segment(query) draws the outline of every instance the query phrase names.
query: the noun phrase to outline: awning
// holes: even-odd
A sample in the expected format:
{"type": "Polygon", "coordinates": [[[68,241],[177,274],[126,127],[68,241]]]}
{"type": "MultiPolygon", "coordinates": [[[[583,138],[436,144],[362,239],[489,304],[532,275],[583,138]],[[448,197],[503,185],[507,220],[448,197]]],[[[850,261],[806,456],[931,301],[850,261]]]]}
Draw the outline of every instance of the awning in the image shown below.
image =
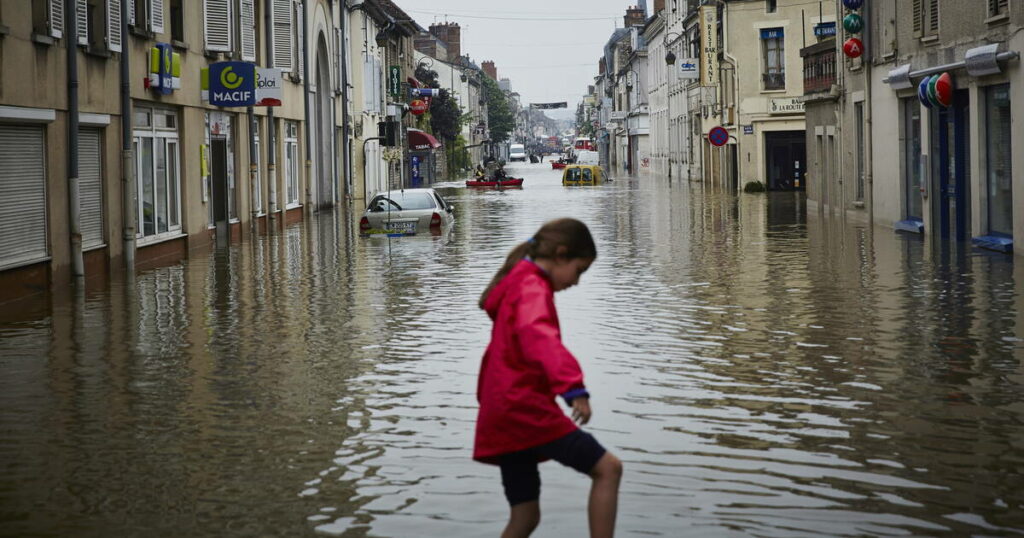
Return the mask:
{"type": "Polygon", "coordinates": [[[407,131],[408,133],[409,149],[421,151],[426,150],[430,150],[442,147],[442,144],[434,137],[430,134],[418,129],[409,128],[407,131]]]}

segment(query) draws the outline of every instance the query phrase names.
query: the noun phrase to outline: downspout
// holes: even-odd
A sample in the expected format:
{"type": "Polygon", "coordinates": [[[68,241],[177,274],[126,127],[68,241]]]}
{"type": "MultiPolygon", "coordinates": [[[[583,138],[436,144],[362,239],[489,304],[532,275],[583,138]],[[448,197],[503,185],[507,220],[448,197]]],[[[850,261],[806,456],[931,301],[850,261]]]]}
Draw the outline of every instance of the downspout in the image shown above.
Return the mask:
{"type": "Polygon", "coordinates": [[[869,2],[864,7],[864,18],[869,22],[869,26],[865,34],[867,55],[869,64],[865,68],[865,74],[866,80],[864,109],[865,157],[864,202],[868,208],[869,223],[873,223],[873,173],[872,98],[872,73],[874,65],[874,55],[872,33],[874,27],[870,25],[871,17],[871,6],[869,2]]]}
{"type": "Polygon", "coordinates": [[[305,165],[307,210],[313,212],[319,209],[314,205],[313,196],[312,157],[312,132],[311,125],[312,121],[310,107],[310,91],[308,45],[309,37],[307,0],[301,0],[302,14],[303,42],[301,43],[303,64],[303,91],[305,126],[305,152],[306,160],[305,165]]]}
{"type": "Polygon", "coordinates": [[[342,145],[341,150],[344,160],[345,195],[347,200],[352,200],[352,159],[350,143],[350,121],[348,107],[349,99],[348,76],[348,64],[347,60],[348,54],[348,11],[343,0],[341,7],[341,18],[340,22],[341,36],[339,45],[341,57],[340,62],[341,68],[342,112],[342,145]]]}
{"type": "Polygon", "coordinates": [[[258,211],[256,202],[258,195],[256,184],[256,179],[258,172],[257,144],[255,135],[257,131],[257,125],[254,113],[254,107],[250,106],[246,110],[246,116],[248,124],[249,137],[249,175],[250,197],[250,208],[251,212],[250,221],[250,228],[252,237],[255,238],[258,232],[258,211]]]}
{"type": "MultiPolygon", "coordinates": [[[[267,216],[268,214],[267,231],[268,235],[275,226],[277,207],[277,197],[276,142],[276,127],[274,115],[274,107],[267,107],[268,128],[267,132],[268,180],[269,186],[267,216]]],[[[264,12],[264,23],[266,36],[265,43],[265,63],[269,66],[274,66],[273,28],[272,11],[269,2],[264,12]]]]}
{"type": "Polygon", "coordinates": [[[136,215],[135,192],[135,165],[132,147],[132,108],[130,96],[130,70],[129,53],[131,46],[128,29],[129,11],[129,2],[122,1],[120,7],[121,12],[120,17],[122,42],[120,64],[120,80],[122,147],[122,228],[123,253],[126,272],[130,279],[134,275],[135,259],[135,219],[136,215]]]}
{"type": "Polygon", "coordinates": [[[79,139],[79,120],[77,50],[76,10],[78,3],[69,1],[65,5],[65,14],[68,90],[67,102],[68,110],[68,137],[67,174],[70,248],[70,259],[73,278],[84,276],[80,214],[79,167],[78,163],[79,139]]]}

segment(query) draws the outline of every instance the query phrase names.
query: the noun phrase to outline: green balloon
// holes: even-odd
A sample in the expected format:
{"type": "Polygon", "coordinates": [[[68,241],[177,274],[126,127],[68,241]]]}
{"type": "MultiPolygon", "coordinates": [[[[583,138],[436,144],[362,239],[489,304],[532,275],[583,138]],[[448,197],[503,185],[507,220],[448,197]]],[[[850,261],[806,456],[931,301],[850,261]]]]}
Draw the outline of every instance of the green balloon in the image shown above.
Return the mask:
{"type": "Polygon", "coordinates": [[[864,22],[862,17],[856,13],[852,13],[843,18],[843,26],[848,33],[857,34],[863,30],[864,26],[864,22]]]}

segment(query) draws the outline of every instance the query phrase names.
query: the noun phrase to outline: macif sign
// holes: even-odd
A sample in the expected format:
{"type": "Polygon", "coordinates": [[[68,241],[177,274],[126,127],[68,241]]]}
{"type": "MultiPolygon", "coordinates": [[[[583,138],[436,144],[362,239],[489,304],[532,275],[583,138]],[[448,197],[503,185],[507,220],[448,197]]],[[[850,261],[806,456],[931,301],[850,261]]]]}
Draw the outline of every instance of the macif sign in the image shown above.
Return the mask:
{"type": "Polygon", "coordinates": [[[209,101],[211,105],[227,107],[252,106],[256,104],[256,69],[254,64],[246,62],[220,62],[209,65],[209,101]]]}

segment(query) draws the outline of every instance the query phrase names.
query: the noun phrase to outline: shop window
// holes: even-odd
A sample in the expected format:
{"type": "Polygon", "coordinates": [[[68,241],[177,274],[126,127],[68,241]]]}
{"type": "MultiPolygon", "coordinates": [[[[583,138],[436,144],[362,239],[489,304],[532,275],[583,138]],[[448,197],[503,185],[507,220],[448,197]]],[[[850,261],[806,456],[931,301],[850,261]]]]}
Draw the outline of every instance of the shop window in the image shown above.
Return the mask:
{"type": "Polygon", "coordinates": [[[137,210],[138,227],[137,237],[141,239],[180,232],[180,188],[179,141],[174,111],[136,107],[134,115],[134,146],[136,154],[137,210]]]}
{"type": "Polygon", "coordinates": [[[297,206],[299,203],[299,181],[298,171],[299,167],[298,163],[299,159],[298,148],[298,124],[295,122],[286,122],[285,127],[284,147],[285,155],[286,204],[289,206],[297,206]]]}
{"type": "Polygon", "coordinates": [[[987,172],[988,226],[990,233],[1012,236],[1013,222],[1011,122],[1010,89],[1009,83],[985,88],[986,107],[987,159],[987,172]]]}
{"type": "Polygon", "coordinates": [[[780,90],[785,89],[785,61],[784,32],[782,28],[761,29],[763,77],[763,90],[780,90]]]}
{"type": "Polygon", "coordinates": [[[922,177],[921,158],[921,129],[920,106],[917,98],[908,98],[903,100],[904,124],[904,153],[905,157],[903,175],[904,179],[905,215],[907,219],[923,220],[923,206],[921,194],[922,177]]]}

